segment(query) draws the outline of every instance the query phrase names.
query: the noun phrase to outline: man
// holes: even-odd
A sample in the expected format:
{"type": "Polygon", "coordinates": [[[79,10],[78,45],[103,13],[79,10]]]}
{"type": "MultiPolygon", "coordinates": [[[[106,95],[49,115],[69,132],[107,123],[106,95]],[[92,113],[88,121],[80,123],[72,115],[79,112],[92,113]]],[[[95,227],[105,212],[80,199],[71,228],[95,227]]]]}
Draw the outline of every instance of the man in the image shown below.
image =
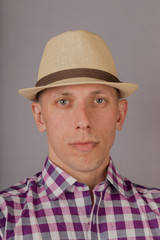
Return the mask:
{"type": "Polygon", "coordinates": [[[160,239],[160,189],[148,189],[132,183],[117,172],[110,156],[110,150],[114,141],[116,131],[122,128],[127,112],[127,102],[125,98],[133,93],[139,87],[135,84],[120,82],[117,76],[113,59],[107,46],[100,37],[92,33],[84,31],[71,31],[52,38],[47,44],[43,54],[39,69],[38,80],[35,87],[18,91],[24,97],[33,101],[32,109],[36,124],[40,132],[47,132],[48,142],[48,155],[42,172],[2,192],[0,199],[0,222],[1,226],[0,239],[73,239],[77,240],[88,239],[131,239],[160,239]]]}

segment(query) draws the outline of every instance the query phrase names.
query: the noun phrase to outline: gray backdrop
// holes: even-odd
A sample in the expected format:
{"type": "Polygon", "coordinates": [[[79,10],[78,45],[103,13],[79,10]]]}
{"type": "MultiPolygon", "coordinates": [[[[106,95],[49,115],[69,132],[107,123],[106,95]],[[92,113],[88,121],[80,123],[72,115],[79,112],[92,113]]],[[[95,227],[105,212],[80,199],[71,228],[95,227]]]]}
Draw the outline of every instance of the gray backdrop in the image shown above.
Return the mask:
{"type": "Polygon", "coordinates": [[[1,156],[0,163],[0,189],[4,188],[34,174],[42,169],[45,158],[47,155],[47,143],[45,134],[39,133],[34,122],[31,111],[31,102],[27,101],[17,94],[17,90],[21,88],[34,86],[37,78],[38,68],[43,49],[48,39],[67,30],[84,29],[97,33],[104,39],[110,48],[115,60],[119,77],[122,81],[138,83],[140,86],[139,90],[129,98],[129,111],[123,130],[117,133],[116,140],[111,155],[115,162],[117,167],[121,173],[135,182],[152,187],[150,186],[160,187],[160,161],[159,157],[160,153],[160,143],[159,139],[160,133],[160,46],[160,0],[154,0],[44,0],[0,0],[0,29],[1,31],[0,42],[0,112],[1,116],[0,127],[1,138],[0,143],[1,156]]]}

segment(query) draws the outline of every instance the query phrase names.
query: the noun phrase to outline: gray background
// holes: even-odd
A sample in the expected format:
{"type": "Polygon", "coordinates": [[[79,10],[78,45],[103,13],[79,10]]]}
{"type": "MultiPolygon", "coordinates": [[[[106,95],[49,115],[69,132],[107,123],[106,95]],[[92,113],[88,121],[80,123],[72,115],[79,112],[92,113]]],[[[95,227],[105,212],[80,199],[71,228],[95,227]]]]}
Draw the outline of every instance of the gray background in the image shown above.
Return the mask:
{"type": "Polygon", "coordinates": [[[160,143],[159,139],[160,133],[160,61],[160,0],[154,0],[40,0],[0,0],[0,28],[1,32],[0,41],[0,112],[1,116],[0,125],[0,152],[1,156],[0,161],[0,189],[5,188],[41,170],[47,153],[47,143],[45,134],[39,133],[34,122],[31,111],[31,102],[27,101],[17,94],[17,90],[21,88],[34,86],[37,78],[38,68],[43,49],[47,41],[52,37],[65,31],[77,29],[84,29],[95,32],[105,40],[111,50],[115,60],[119,77],[122,81],[138,83],[140,86],[139,90],[129,98],[129,112],[123,129],[117,135],[111,154],[121,174],[140,184],[149,186],[160,187],[160,161],[159,157],[160,153],[160,143]]]}

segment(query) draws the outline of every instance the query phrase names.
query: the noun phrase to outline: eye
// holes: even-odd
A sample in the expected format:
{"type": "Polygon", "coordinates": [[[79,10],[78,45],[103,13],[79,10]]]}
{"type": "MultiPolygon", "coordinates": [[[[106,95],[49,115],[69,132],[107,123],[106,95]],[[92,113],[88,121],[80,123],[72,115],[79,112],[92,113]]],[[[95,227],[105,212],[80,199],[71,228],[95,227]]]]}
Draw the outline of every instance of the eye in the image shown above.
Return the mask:
{"type": "Polygon", "coordinates": [[[68,100],[64,99],[61,99],[57,102],[61,105],[65,105],[68,104],[68,100]]]}
{"type": "Polygon", "coordinates": [[[102,98],[98,98],[94,101],[98,104],[100,104],[104,102],[104,99],[102,98]]]}

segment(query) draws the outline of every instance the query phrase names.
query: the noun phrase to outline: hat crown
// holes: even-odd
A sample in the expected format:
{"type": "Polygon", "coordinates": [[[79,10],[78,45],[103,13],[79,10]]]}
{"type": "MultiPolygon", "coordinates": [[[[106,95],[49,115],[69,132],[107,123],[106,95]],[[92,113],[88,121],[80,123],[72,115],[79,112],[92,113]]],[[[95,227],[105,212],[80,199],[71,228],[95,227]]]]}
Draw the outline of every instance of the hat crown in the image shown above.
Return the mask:
{"type": "Polygon", "coordinates": [[[23,97],[33,101],[37,100],[37,94],[45,89],[64,86],[82,84],[103,84],[118,89],[120,93],[120,98],[124,98],[127,97],[137,90],[138,86],[137,84],[129,83],[124,83],[117,78],[117,74],[116,69],[113,58],[108,47],[104,41],[97,35],[93,33],[83,30],[78,30],[74,31],[68,31],[50,39],[47,44],[44,50],[41,60],[39,70],[37,83],[36,83],[35,87],[29,88],[20,89],[19,92],[23,97]]]}
{"type": "Polygon", "coordinates": [[[61,34],[49,40],[44,50],[40,64],[38,76],[38,80],[52,73],[60,71],[69,69],[84,68],[88,68],[101,70],[112,74],[117,77],[116,69],[113,58],[108,47],[104,41],[97,35],[93,33],[87,31],[81,30],[75,31],[69,31],[61,34]]]}

